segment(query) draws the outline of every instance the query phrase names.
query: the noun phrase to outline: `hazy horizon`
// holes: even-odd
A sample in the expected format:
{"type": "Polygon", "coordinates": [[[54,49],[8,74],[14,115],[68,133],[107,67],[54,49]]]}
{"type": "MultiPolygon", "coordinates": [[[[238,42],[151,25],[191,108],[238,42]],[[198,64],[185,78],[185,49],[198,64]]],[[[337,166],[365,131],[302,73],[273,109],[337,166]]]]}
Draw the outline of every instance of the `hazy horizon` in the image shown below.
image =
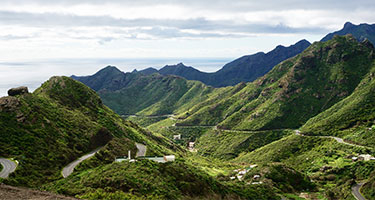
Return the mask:
{"type": "Polygon", "coordinates": [[[0,67],[3,71],[0,75],[0,96],[6,96],[9,89],[14,87],[23,86],[27,86],[31,92],[53,76],[69,76],[73,75],[82,76],[92,75],[101,69],[109,65],[114,66],[124,72],[131,72],[135,69],[140,70],[151,67],[159,69],[167,65],[177,64],[181,62],[188,66],[191,66],[203,72],[214,72],[221,68],[225,64],[234,59],[235,58],[96,58],[98,59],[86,58],[81,59],[73,58],[66,58],[62,59],[47,59],[33,60],[18,62],[4,62],[0,61],[0,67]]]}
{"type": "Polygon", "coordinates": [[[261,52],[269,52],[278,45],[290,46],[303,39],[312,43],[319,40],[328,33],[341,29],[346,21],[354,23],[375,23],[375,5],[372,0],[340,1],[306,0],[302,1],[290,0],[281,1],[269,0],[260,1],[242,0],[233,1],[227,0],[193,0],[189,1],[175,0],[156,1],[148,0],[131,1],[127,0],[63,0],[59,1],[39,0],[2,0],[0,4],[0,68],[2,72],[0,76],[0,95],[5,95],[4,91],[10,87],[25,85],[33,89],[52,75],[88,75],[107,65],[116,65],[122,70],[126,71],[183,62],[203,71],[216,71],[225,63],[242,56],[261,52]],[[205,58],[220,60],[219,64],[211,61],[205,66],[205,58]],[[183,58],[200,58],[200,61],[190,63],[183,58]],[[160,62],[165,58],[180,58],[167,62],[160,62]],[[143,65],[139,64],[143,60],[149,60],[143,65]],[[129,60],[123,62],[117,59],[129,60]]]}

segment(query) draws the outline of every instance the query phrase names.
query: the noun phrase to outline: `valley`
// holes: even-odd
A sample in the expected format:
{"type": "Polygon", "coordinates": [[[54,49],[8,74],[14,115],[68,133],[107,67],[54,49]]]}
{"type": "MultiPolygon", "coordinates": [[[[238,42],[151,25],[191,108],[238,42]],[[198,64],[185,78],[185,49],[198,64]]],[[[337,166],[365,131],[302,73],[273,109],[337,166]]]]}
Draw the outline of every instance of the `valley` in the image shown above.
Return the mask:
{"type": "Polygon", "coordinates": [[[167,66],[159,70],[148,69],[144,71],[123,72],[113,66],[107,66],[91,76],[53,76],[31,94],[25,87],[11,89],[8,96],[0,98],[0,164],[0,192],[9,187],[9,191],[28,192],[21,188],[26,187],[42,191],[36,195],[60,195],[83,199],[320,199],[375,199],[375,50],[370,26],[347,24],[334,36],[329,34],[320,41],[311,44],[303,40],[289,47],[278,46],[269,53],[246,56],[225,65],[217,74],[223,73],[223,80],[180,64],[167,66]],[[242,75],[233,80],[229,71],[236,71],[242,75]],[[248,65],[261,71],[249,73],[248,65]],[[258,69],[255,64],[266,68],[258,69]],[[158,159],[164,162],[154,162],[158,159]]]}
{"type": "MultiPolygon", "coordinates": [[[[350,105],[351,116],[354,121],[358,121],[356,113],[360,116],[364,113],[373,116],[373,112],[369,111],[361,112],[353,111],[361,105],[362,98],[358,98],[358,94],[363,97],[363,102],[370,103],[371,94],[363,95],[371,91],[372,75],[374,68],[373,46],[367,41],[358,42],[351,36],[340,37],[336,36],[332,40],[313,44],[300,54],[284,61],[277,65],[267,74],[250,83],[241,83],[235,86],[219,88],[212,88],[195,104],[180,108],[179,100],[173,101],[150,98],[156,101],[144,109],[140,109],[126,118],[142,125],[153,133],[167,137],[177,143],[186,147],[190,142],[194,142],[195,159],[202,156],[211,159],[234,164],[249,163],[261,166],[273,163],[282,163],[307,175],[315,185],[315,191],[307,193],[310,198],[316,198],[334,196],[342,198],[352,198],[352,193],[353,181],[361,182],[369,177],[374,167],[374,160],[352,162],[352,158],[364,155],[374,155],[374,147],[370,141],[362,142],[352,136],[350,130],[360,131],[364,129],[368,137],[372,137],[372,125],[371,116],[365,123],[361,122],[352,128],[353,123],[345,128],[342,134],[338,132],[329,132],[332,128],[336,119],[330,118],[330,126],[323,124],[324,130],[315,128],[320,122],[316,123],[315,119],[325,122],[318,116],[330,112],[327,117],[337,117],[329,110],[337,110],[341,105],[346,106],[350,105]],[[167,101],[172,109],[164,113],[157,109],[167,101]],[[359,171],[348,172],[355,166],[359,171]],[[181,135],[181,139],[173,139],[175,135],[181,135]],[[154,117],[144,117],[145,113],[154,117]],[[362,173],[359,169],[368,169],[362,173]],[[345,179],[352,182],[341,182],[345,179]],[[338,187],[331,187],[334,183],[338,187]],[[317,74],[321,77],[313,76],[317,74]]],[[[219,176],[218,170],[225,174],[231,171],[200,167],[211,175],[219,176]]],[[[184,99],[187,93],[180,93],[178,97],[184,99]]],[[[168,91],[172,96],[176,92],[172,89],[168,91]]],[[[366,104],[362,109],[373,108],[366,104]]],[[[170,80],[179,77],[169,76],[170,80]]],[[[182,92],[179,88],[175,91],[182,92]]],[[[350,116],[345,114],[340,116],[350,116]]]]}

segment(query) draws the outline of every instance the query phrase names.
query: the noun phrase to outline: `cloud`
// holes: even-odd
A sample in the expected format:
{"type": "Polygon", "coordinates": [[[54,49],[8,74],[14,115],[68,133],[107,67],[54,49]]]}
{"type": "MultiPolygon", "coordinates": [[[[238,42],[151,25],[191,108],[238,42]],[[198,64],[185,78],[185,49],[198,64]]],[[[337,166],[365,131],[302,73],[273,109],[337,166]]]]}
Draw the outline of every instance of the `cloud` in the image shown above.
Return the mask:
{"type": "MultiPolygon", "coordinates": [[[[130,19],[119,19],[108,16],[82,16],[51,13],[42,13],[44,14],[35,13],[0,11],[0,24],[5,25],[14,25],[34,27],[63,27],[67,29],[77,27],[109,27],[113,30],[126,28],[127,29],[125,38],[136,38],[145,39],[136,35],[146,34],[152,38],[184,38],[223,37],[246,37],[261,33],[271,34],[288,33],[321,33],[328,31],[323,28],[308,27],[296,28],[281,24],[273,25],[249,23],[240,23],[229,20],[209,20],[204,18],[182,19],[150,19],[146,18],[130,19]],[[150,29],[143,29],[145,27],[150,29]]],[[[106,38],[102,38],[103,41],[109,41],[112,39],[106,38]]]]}
{"type": "Polygon", "coordinates": [[[61,0],[57,1],[45,0],[2,0],[2,4],[10,4],[21,5],[26,4],[49,5],[62,5],[66,6],[77,5],[105,5],[110,4],[126,6],[142,6],[146,5],[150,6],[167,5],[181,5],[187,7],[202,8],[209,9],[232,10],[240,11],[244,10],[248,11],[271,10],[278,10],[303,9],[309,8],[310,9],[325,9],[329,10],[333,9],[348,10],[352,10],[356,8],[374,8],[375,6],[373,0],[359,0],[355,1],[349,0],[329,0],[331,1],[323,0],[285,0],[281,1],[273,0],[264,0],[260,1],[248,0],[235,0],[237,1],[229,0],[188,0],[190,1],[182,0],[165,0],[161,1],[149,0],[93,0],[61,0]]]}
{"type": "Polygon", "coordinates": [[[39,28],[55,28],[62,31],[64,35],[77,39],[91,39],[91,36],[74,35],[73,29],[80,27],[94,27],[101,29],[109,27],[113,32],[105,35],[96,35],[98,42],[102,44],[120,38],[143,39],[188,38],[212,38],[229,37],[233,38],[244,37],[252,37],[258,34],[322,34],[339,29],[347,20],[355,23],[375,21],[375,16],[372,14],[375,6],[372,0],[361,0],[357,1],[341,0],[326,1],[320,0],[287,0],[283,1],[269,0],[260,1],[238,0],[234,1],[224,0],[192,0],[188,1],[172,0],[157,1],[153,0],[139,0],[135,1],[123,0],[63,0],[59,1],[41,0],[3,0],[0,10],[0,26],[19,26],[39,28]],[[116,30],[124,34],[119,35],[116,30]]]}

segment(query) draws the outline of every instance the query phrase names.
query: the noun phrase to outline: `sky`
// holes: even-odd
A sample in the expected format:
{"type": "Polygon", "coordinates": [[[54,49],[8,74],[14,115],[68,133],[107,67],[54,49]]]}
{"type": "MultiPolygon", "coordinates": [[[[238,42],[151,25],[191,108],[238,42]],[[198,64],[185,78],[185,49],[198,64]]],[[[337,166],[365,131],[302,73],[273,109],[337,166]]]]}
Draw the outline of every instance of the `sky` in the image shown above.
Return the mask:
{"type": "MultiPolygon", "coordinates": [[[[37,75],[44,78],[51,75],[88,74],[93,73],[105,65],[114,64],[124,71],[131,71],[135,68],[141,69],[150,66],[177,63],[148,62],[157,59],[185,62],[197,59],[203,62],[189,62],[202,71],[216,71],[232,59],[261,51],[267,52],[279,45],[289,46],[304,38],[312,42],[319,40],[328,33],[341,29],[347,20],[355,24],[375,22],[375,2],[371,0],[282,0],[165,0],[47,0],[0,0],[0,89],[15,84],[21,84],[23,80],[28,80],[37,75]],[[206,66],[203,58],[211,58],[212,64],[206,66]],[[140,60],[149,60],[143,65],[139,65],[140,60]],[[138,64],[133,64],[136,59],[138,64]]],[[[0,90],[0,96],[5,92],[0,90]]]]}

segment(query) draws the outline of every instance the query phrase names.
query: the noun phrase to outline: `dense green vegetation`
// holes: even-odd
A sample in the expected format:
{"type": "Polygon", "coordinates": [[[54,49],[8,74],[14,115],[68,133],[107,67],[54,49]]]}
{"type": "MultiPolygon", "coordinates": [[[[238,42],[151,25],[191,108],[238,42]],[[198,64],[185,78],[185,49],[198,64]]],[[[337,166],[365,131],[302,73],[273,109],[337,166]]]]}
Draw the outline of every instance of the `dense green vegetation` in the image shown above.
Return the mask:
{"type": "Polygon", "coordinates": [[[374,124],[375,117],[374,102],[375,98],[374,94],[375,88],[375,82],[374,78],[375,70],[375,62],[371,70],[364,78],[352,94],[325,111],[311,119],[300,129],[307,134],[319,134],[338,135],[355,142],[370,146],[375,147],[374,138],[372,127],[374,124]]]}
{"type": "Polygon", "coordinates": [[[123,118],[127,120],[131,121],[143,127],[147,127],[148,126],[156,123],[160,121],[164,120],[168,118],[168,116],[135,116],[124,116],[123,114],[123,118]]]}
{"type": "Polygon", "coordinates": [[[239,132],[238,131],[213,130],[208,132],[198,139],[197,145],[198,153],[202,155],[215,157],[217,158],[226,159],[226,160],[235,158],[241,153],[254,151],[254,150],[267,144],[280,139],[284,136],[289,134],[293,131],[287,130],[265,131],[239,132]]]}
{"type": "Polygon", "coordinates": [[[349,22],[346,22],[342,30],[336,31],[325,36],[321,41],[326,41],[331,40],[334,36],[335,35],[345,35],[350,34],[354,36],[357,40],[362,41],[366,39],[367,39],[372,42],[371,43],[375,45],[375,26],[374,24],[370,24],[362,23],[364,24],[355,25],[349,22]]]}
{"type": "Polygon", "coordinates": [[[352,199],[350,187],[359,182],[366,182],[362,191],[370,200],[375,196],[374,187],[375,161],[363,161],[354,159],[361,154],[375,154],[375,61],[374,48],[368,40],[359,42],[351,36],[337,36],[326,42],[316,42],[300,54],[277,65],[267,74],[251,83],[241,83],[235,86],[222,88],[213,88],[196,81],[188,81],[180,77],[148,73],[124,73],[113,67],[107,67],[91,77],[74,77],[97,91],[104,103],[95,92],[84,85],[67,77],[53,77],[32,94],[0,98],[0,157],[14,158],[19,161],[19,166],[9,179],[0,181],[10,184],[39,187],[62,194],[90,199],[277,199],[282,197],[295,198],[306,195],[310,198],[327,199],[352,199]],[[133,158],[137,152],[136,143],[147,145],[147,156],[160,156],[172,154],[178,159],[174,162],[158,163],[143,159],[132,162],[114,163],[115,157],[126,156],[130,149],[133,158]],[[68,163],[99,146],[103,148],[91,158],[81,163],[67,179],[61,179],[61,169],[68,163]],[[190,140],[196,142],[195,151],[189,152],[184,148],[190,140]],[[122,114],[138,114],[124,117],[132,121],[126,121],[109,109],[105,104],[122,114]],[[362,144],[358,146],[338,142],[334,138],[320,136],[335,136],[343,138],[346,142],[362,144]],[[181,140],[172,141],[173,135],[181,134],[181,140]],[[244,169],[247,174],[238,175],[244,169]],[[146,129],[140,128],[137,123],[146,129]]]}
{"type": "Polygon", "coordinates": [[[231,97],[227,98],[224,96],[209,104],[203,102],[197,105],[188,111],[189,115],[186,120],[181,122],[181,124],[187,124],[218,125],[225,128],[246,130],[269,129],[292,128],[297,128],[302,125],[310,118],[318,114],[346,97],[350,95],[364,77],[370,70],[372,66],[374,48],[366,43],[359,43],[353,38],[349,36],[337,37],[327,42],[314,43],[302,53],[295,57],[287,60],[274,67],[269,73],[253,82],[248,84],[240,90],[237,90],[231,97]]]}
{"type": "Polygon", "coordinates": [[[214,89],[196,81],[188,81],[180,77],[174,76],[164,76],[159,74],[143,75],[140,73],[123,73],[114,67],[106,67],[90,77],[72,77],[84,83],[98,92],[104,103],[118,113],[126,115],[127,114],[154,115],[160,115],[171,114],[175,112],[179,112],[187,109],[207,98],[210,92],[214,89]]]}
{"type": "Polygon", "coordinates": [[[89,199],[126,199],[130,197],[136,199],[178,199],[190,197],[195,197],[211,199],[216,199],[220,198],[229,199],[253,199],[257,198],[266,199],[273,198],[276,196],[268,186],[252,186],[230,185],[222,184],[212,177],[194,167],[179,160],[175,162],[163,163],[158,163],[146,160],[131,163],[127,162],[115,163],[84,171],[78,174],[56,182],[47,186],[47,189],[63,194],[89,199]]]}
{"type": "Polygon", "coordinates": [[[238,162],[264,163],[281,162],[298,170],[310,176],[326,197],[336,199],[344,199],[351,198],[351,188],[355,181],[359,182],[370,177],[371,173],[375,171],[375,161],[367,161],[353,162],[351,157],[366,153],[373,153],[364,148],[355,147],[337,143],[335,140],[326,138],[326,139],[315,137],[305,137],[293,135],[289,136],[260,148],[252,152],[240,155],[235,161],[238,162]]]}
{"type": "Polygon", "coordinates": [[[105,144],[115,138],[127,138],[132,141],[147,144],[150,151],[158,154],[169,151],[163,144],[167,146],[168,142],[164,139],[147,133],[136,125],[130,122],[125,121],[112,111],[103,105],[98,95],[86,86],[68,77],[53,77],[32,94],[26,94],[13,97],[4,97],[0,99],[0,127],[1,131],[0,144],[0,157],[14,158],[20,162],[17,169],[6,182],[13,185],[36,186],[60,178],[60,170],[68,163],[89,151],[105,144]]]}
{"type": "Polygon", "coordinates": [[[374,170],[370,176],[370,178],[362,188],[362,190],[361,191],[364,196],[368,199],[374,199],[375,197],[375,172],[374,170]]]}
{"type": "Polygon", "coordinates": [[[336,142],[334,139],[313,137],[304,137],[295,135],[291,135],[250,152],[241,154],[235,161],[240,162],[261,162],[259,163],[268,162],[282,162],[287,164],[292,167],[296,168],[298,170],[302,170],[307,173],[312,173],[318,171],[323,166],[328,164],[337,167],[341,167],[352,162],[348,156],[363,153],[368,153],[368,150],[358,147],[350,146],[336,142]]]}
{"type": "MultiPolygon", "coordinates": [[[[367,41],[360,43],[351,36],[338,36],[327,42],[317,42],[313,44],[300,54],[282,62],[276,66],[267,74],[251,83],[241,84],[231,87],[216,89],[206,86],[199,82],[189,81],[179,77],[165,76],[158,74],[144,75],[140,74],[136,75],[120,89],[114,90],[109,83],[108,87],[100,86],[98,91],[104,103],[120,114],[161,115],[175,113],[180,120],[176,125],[205,125],[218,126],[225,129],[248,130],[267,130],[291,128],[298,128],[311,118],[332,106],[351,94],[363,79],[372,69],[374,57],[374,47],[367,41]]],[[[113,68],[107,68],[86,79],[98,79],[98,82],[102,81],[101,74],[113,71],[113,68]]],[[[114,73],[115,81],[119,72],[114,73]]],[[[108,78],[102,80],[105,84],[108,78]]]]}
{"type": "MultiPolygon", "coordinates": [[[[157,72],[164,75],[175,75],[183,77],[188,80],[197,80],[214,87],[219,87],[232,86],[242,82],[250,82],[262,76],[271,70],[274,66],[283,61],[300,53],[307,48],[311,44],[306,40],[302,40],[288,47],[285,47],[280,45],[268,53],[259,52],[252,55],[243,56],[226,64],[218,71],[211,73],[202,72],[198,70],[180,63],[176,65],[168,65],[158,70],[154,69],[153,72],[157,72]]],[[[151,70],[148,68],[147,72],[151,70]]]]}

